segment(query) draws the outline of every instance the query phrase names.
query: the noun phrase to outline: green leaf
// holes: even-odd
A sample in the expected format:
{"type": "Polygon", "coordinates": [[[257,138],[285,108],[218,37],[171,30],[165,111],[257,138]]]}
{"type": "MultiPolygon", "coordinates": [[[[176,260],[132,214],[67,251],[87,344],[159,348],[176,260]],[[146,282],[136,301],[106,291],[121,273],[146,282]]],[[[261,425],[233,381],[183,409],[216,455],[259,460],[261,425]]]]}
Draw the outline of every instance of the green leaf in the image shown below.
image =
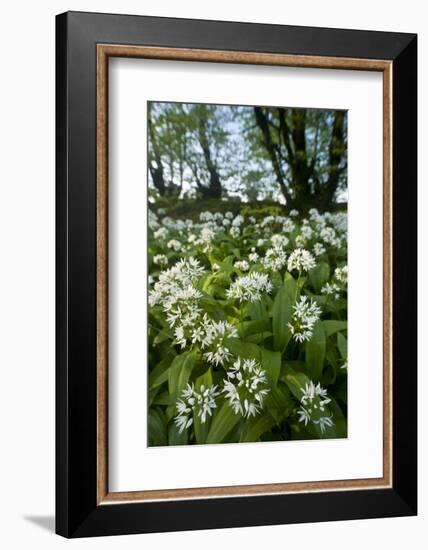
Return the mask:
{"type": "Polygon", "coordinates": [[[163,342],[173,337],[170,331],[164,330],[163,330],[156,335],[153,341],[153,345],[154,347],[163,342]]]}
{"type": "Polygon", "coordinates": [[[305,389],[306,385],[310,383],[310,380],[304,373],[295,371],[295,370],[288,366],[285,369],[285,374],[284,379],[289,389],[295,398],[300,402],[301,398],[303,394],[303,390],[305,389]]]}
{"type": "Polygon", "coordinates": [[[206,439],[206,444],[222,443],[225,438],[241,419],[240,415],[235,413],[228,403],[229,402],[225,402],[214,415],[208,435],[206,439]]]}
{"type": "Polygon", "coordinates": [[[286,274],[284,285],[278,290],[273,303],[272,311],[273,345],[274,349],[282,352],[288,343],[291,337],[291,333],[287,325],[291,319],[293,311],[293,306],[295,302],[296,288],[296,283],[292,275],[286,274]]]}
{"type": "Polygon", "coordinates": [[[321,377],[324,363],[326,346],[326,339],[324,329],[322,323],[318,321],[314,325],[312,337],[306,344],[306,356],[305,354],[306,363],[311,378],[318,381],[321,377]]]}
{"type": "Polygon", "coordinates": [[[341,355],[342,359],[346,360],[347,358],[347,340],[345,336],[341,333],[339,332],[337,335],[337,343],[339,351],[341,355]]]}
{"type": "Polygon", "coordinates": [[[263,333],[265,331],[269,331],[271,327],[269,319],[262,319],[260,320],[247,321],[237,325],[238,332],[241,338],[245,338],[252,335],[259,333],[263,333]]]}
{"type": "Polygon", "coordinates": [[[271,386],[275,386],[277,384],[280,373],[281,367],[281,353],[278,351],[271,351],[260,347],[261,351],[261,364],[266,373],[267,378],[271,386]]]}
{"type": "Polygon", "coordinates": [[[224,259],[220,265],[220,270],[218,271],[221,271],[227,274],[232,272],[234,270],[233,265],[234,261],[234,257],[233,255],[229,255],[224,259]]]}
{"type": "Polygon", "coordinates": [[[180,435],[179,429],[173,421],[169,424],[168,433],[168,445],[184,445],[188,444],[188,430],[185,429],[180,435]]]}
{"type": "Polygon", "coordinates": [[[295,404],[291,398],[290,391],[286,384],[280,383],[276,388],[272,388],[264,400],[264,407],[276,421],[278,423],[291,414],[295,404]]]}
{"type": "Polygon", "coordinates": [[[326,337],[330,336],[338,331],[347,330],[347,321],[329,320],[322,321],[326,337]]]}
{"type": "Polygon", "coordinates": [[[195,358],[193,352],[186,352],[176,357],[175,357],[169,369],[168,380],[168,385],[169,391],[174,400],[178,398],[179,395],[186,386],[195,363],[195,358]]]}
{"type": "Polygon", "coordinates": [[[267,319],[266,309],[262,301],[257,301],[259,302],[250,303],[245,306],[245,314],[253,320],[256,321],[260,320],[267,319]]]}
{"type": "Polygon", "coordinates": [[[257,417],[252,418],[247,421],[245,430],[241,436],[240,442],[253,442],[258,441],[261,435],[272,428],[276,423],[274,418],[268,414],[264,414],[264,415],[257,417]]]}
{"type": "MultiPolygon", "coordinates": [[[[201,419],[195,410],[193,417],[193,424],[196,442],[197,444],[201,444],[205,443],[209,431],[210,419],[211,417],[207,416],[205,423],[201,423],[201,419]]],[[[211,386],[213,382],[211,368],[209,368],[205,373],[197,378],[195,382],[195,387],[199,392],[202,386],[206,388],[211,386]]]]}
{"type": "Polygon", "coordinates": [[[156,409],[152,409],[149,413],[148,418],[148,430],[149,446],[164,446],[168,444],[166,427],[165,420],[161,412],[156,409]]]}
{"type": "Polygon", "coordinates": [[[225,344],[230,351],[235,355],[239,356],[243,358],[252,358],[256,359],[260,362],[262,355],[262,348],[255,344],[248,342],[243,342],[236,338],[229,338],[225,340],[225,344]]]}
{"type": "Polygon", "coordinates": [[[313,269],[309,271],[309,280],[316,291],[316,292],[320,292],[322,287],[328,280],[330,276],[330,270],[328,262],[321,262],[313,269]]]}
{"type": "Polygon", "coordinates": [[[149,385],[150,389],[154,389],[168,380],[168,369],[171,363],[174,356],[171,353],[170,355],[161,360],[150,373],[149,378],[149,385]]]}

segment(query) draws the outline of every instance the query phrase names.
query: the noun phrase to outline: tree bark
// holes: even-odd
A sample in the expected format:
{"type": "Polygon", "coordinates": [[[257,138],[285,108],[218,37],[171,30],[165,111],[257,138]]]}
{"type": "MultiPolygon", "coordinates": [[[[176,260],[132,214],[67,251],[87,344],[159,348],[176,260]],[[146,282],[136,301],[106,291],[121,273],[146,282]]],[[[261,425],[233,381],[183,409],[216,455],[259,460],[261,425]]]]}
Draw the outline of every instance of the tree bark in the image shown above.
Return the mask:
{"type": "Polygon", "coordinates": [[[200,145],[202,149],[207,170],[209,174],[209,186],[201,188],[200,189],[205,198],[221,198],[222,192],[222,187],[220,177],[215,164],[212,159],[206,129],[206,122],[202,116],[199,119],[199,127],[198,132],[200,145]]]}
{"type": "Polygon", "coordinates": [[[151,119],[150,112],[148,114],[148,125],[150,141],[154,159],[149,158],[149,170],[152,178],[153,184],[161,196],[165,196],[166,189],[163,172],[163,169],[161,157],[157,144],[153,127],[151,119]],[[154,160],[156,164],[152,161],[154,160]]]}

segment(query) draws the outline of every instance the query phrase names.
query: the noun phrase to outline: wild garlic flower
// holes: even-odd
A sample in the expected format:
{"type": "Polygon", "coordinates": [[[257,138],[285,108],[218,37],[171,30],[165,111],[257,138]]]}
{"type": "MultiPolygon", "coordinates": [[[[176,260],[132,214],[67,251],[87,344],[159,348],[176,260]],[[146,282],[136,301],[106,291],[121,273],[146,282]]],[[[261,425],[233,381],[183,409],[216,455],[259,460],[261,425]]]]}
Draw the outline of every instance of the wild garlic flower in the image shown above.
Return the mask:
{"type": "Polygon", "coordinates": [[[168,258],[163,254],[158,254],[153,257],[153,262],[157,265],[166,265],[168,262],[168,258]]]}
{"type": "Polygon", "coordinates": [[[148,224],[150,229],[154,231],[155,230],[159,227],[158,216],[153,211],[149,209],[148,214],[148,224]]]}
{"type": "MultiPolygon", "coordinates": [[[[160,305],[167,316],[167,322],[172,329],[180,326],[184,328],[192,326],[197,322],[202,313],[197,301],[202,297],[202,293],[193,286],[194,281],[203,273],[204,269],[199,264],[198,260],[191,257],[186,260],[184,258],[167,270],[160,273],[159,278],[154,287],[149,293],[149,305],[152,306],[160,305]]],[[[182,348],[186,345],[184,342],[185,335],[179,332],[178,339],[182,348]]]]}
{"type": "Polygon", "coordinates": [[[255,263],[258,261],[259,257],[259,255],[255,252],[253,252],[249,254],[249,258],[250,262],[255,263]]]}
{"type": "Polygon", "coordinates": [[[251,302],[251,303],[259,301],[264,293],[269,294],[273,288],[268,275],[263,273],[253,272],[248,275],[239,277],[234,281],[226,292],[228,298],[239,300],[241,303],[246,302],[251,302]]]}
{"type": "Polygon", "coordinates": [[[337,284],[333,283],[329,283],[327,282],[321,289],[321,293],[330,296],[330,295],[334,295],[335,300],[339,299],[340,295],[340,289],[337,284]]]}
{"type": "Polygon", "coordinates": [[[286,247],[289,241],[289,239],[285,236],[281,234],[273,234],[271,237],[271,242],[274,248],[275,247],[286,247]]]}
{"type": "Polygon", "coordinates": [[[223,380],[224,386],[223,390],[230,405],[236,414],[241,414],[244,418],[248,418],[257,414],[262,410],[264,397],[269,393],[269,389],[265,373],[258,362],[254,359],[246,359],[238,358],[227,372],[227,378],[223,380]]]}
{"type": "Polygon", "coordinates": [[[200,333],[197,329],[193,332],[192,339],[192,343],[200,342],[202,349],[206,350],[204,356],[208,362],[217,366],[222,365],[229,361],[232,354],[225,343],[225,339],[238,337],[238,333],[236,327],[226,321],[212,321],[205,313],[201,327],[200,333]]]}
{"type": "Polygon", "coordinates": [[[303,238],[308,240],[312,239],[314,232],[312,228],[307,224],[303,224],[301,228],[301,234],[303,238]]]}
{"type": "Polygon", "coordinates": [[[292,316],[292,320],[287,324],[295,340],[301,343],[305,341],[309,341],[312,337],[314,324],[319,320],[321,314],[321,310],[317,303],[312,300],[309,302],[306,296],[302,296],[298,302],[293,307],[294,311],[292,316]]]}
{"type": "Polygon", "coordinates": [[[199,216],[200,221],[204,222],[211,221],[215,218],[214,217],[212,213],[208,211],[203,211],[205,212],[201,212],[199,216]]]}
{"type": "Polygon", "coordinates": [[[295,241],[295,246],[299,248],[304,248],[306,245],[307,239],[301,234],[300,234],[296,236],[295,241]]]}
{"type": "Polygon", "coordinates": [[[201,240],[205,243],[211,243],[212,241],[215,237],[215,232],[212,228],[208,226],[204,226],[201,230],[201,240]]]}
{"type": "Polygon", "coordinates": [[[165,227],[161,227],[155,231],[154,234],[155,239],[165,239],[168,235],[168,231],[165,227]]]}
{"type": "Polygon", "coordinates": [[[297,217],[299,214],[298,210],[294,209],[292,209],[289,213],[290,216],[293,217],[297,217]]]}
{"type": "Polygon", "coordinates": [[[325,247],[320,243],[315,243],[313,247],[313,252],[316,257],[323,255],[326,251],[325,247]]]}
{"type": "Polygon", "coordinates": [[[244,272],[248,271],[250,266],[249,265],[247,261],[243,260],[239,261],[237,261],[234,263],[234,267],[239,270],[243,272],[244,272]]]}
{"type": "Polygon", "coordinates": [[[283,248],[277,246],[267,250],[265,256],[262,260],[262,264],[266,269],[274,271],[278,271],[282,269],[286,265],[287,261],[287,256],[283,248]]]}
{"type": "Polygon", "coordinates": [[[337,280],[342,283],[347,283],[348,273],[348,267],[346,266],[341,267],[343,268],[336,268],[334,274],[337,280]]]}
{"type": "Polygon", "coordinates": [[[286,218],[282,223],[282,231],[285,233],[292,233],[294,230],[296,226],[294,222],[289,218],[286,218]]]}
{"type": "Polygon", "coordinates": [[[238,215],[233,219],[232,224],[232,226],[237,227],[241,226],[244,222],[244,218],[242,215],[238,215]]]}
{"type": "Polygon", "coordinates": [[[326,406],[332,401],[327,395],[327,390],[321,387],[320,382],[316,385],[311,381],[301,390],[303,394],[300,400],[301,405],[298,411],[299,421],[305,424],[305,427],[310,422],[316,425],[319,425],[322,433],[324,433],[326,428],[333,426],[332,415],[326,415],[326,406]]]}
{"type": "Polygon", "coordinates": [[[261,227],[264,228],[275,222],[275,220],[274,216],[266,216],[261,224],[261,227]]]}
{"type": "Polygon", "coordinates": [[[181,392],[181,399],[177,400],[176,405],[176,409],[178,413],[175,417],[174,421],[181,433],[193,424],[193,417],[195,413],[200,418],[202,425],[207,421],[207,416],[211,416],[213,411],[216,407],[215,398],[220,394],[217,390],[217,386],[213,385],[208,387],[201,385],[199,391],[195,390],[194,385],[187,384],[186,388],[181,392]]]}
{"type": "Polygon", "coordinates": [[[171,239],[167,244],[167,247],[177,252],[181,250],[182,246],[181,242],[175,239],[171,239]]]}
{"type": "Polygon", "coordinates": [[[301,248],[296,248],[290,255],[288,259],[288,271],[298,270],[299,271],[308,271],[314,268],[316,265],[315,259],[309,251],[301,248]]]}
{"type": "Polygon", "coordinates": [[[230,235],[234,238],[235,238],[239,237],[240,233],[240,231],[239,227],[233,226],[232,226],[230,230],[230,235]]]}

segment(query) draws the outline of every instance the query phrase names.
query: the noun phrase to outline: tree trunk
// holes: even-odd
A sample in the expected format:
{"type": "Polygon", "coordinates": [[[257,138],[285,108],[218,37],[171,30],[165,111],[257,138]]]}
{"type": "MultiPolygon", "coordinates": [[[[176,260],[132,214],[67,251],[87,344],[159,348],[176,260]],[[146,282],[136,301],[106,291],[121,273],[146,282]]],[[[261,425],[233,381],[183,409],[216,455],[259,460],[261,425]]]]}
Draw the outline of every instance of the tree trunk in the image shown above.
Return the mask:
{"type": "Polygon", "coordinates": [[[149,160],[148,164],[150,173],[152,178],[153,184],[161,196],[165,195],[166,189],[163,172],[163,169],[161,157],[156,141],[155,135],[151,119],[150,112],[148,114],[148,125],[150,141],[154,159],[152,159],[149,154],[149,160]],[[155,161],[156,165],[154,164],[153,160],[155,161]]]}
{"type": "Polygon", "coordinates": [[[209,186],[200,189],[205,198],[221,198],[222,192],[222,187],[220,177],[215,164],[212,159],[206,132],[206,123],[202,115],[199,119],[199,140],[203,153],[207,170],[209,174],[209,186]]]}

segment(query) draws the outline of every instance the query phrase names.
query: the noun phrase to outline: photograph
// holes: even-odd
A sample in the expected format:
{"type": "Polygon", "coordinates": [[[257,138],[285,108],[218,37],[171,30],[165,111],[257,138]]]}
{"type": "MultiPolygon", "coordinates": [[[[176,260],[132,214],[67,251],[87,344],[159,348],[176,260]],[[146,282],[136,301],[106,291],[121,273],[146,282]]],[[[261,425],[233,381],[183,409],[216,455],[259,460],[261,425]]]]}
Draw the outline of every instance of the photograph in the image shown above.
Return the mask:
{"type": "Polygon", "coordinates": [[[163,446],[339,439],[347,437],[348,358],[347,353],[347,209],[348,205],[347,166],[347,111],[282,106],[232,105],[148,101],[147,110],[147,154],[147,173],[148,221],[148,447],[163,446]]]}

